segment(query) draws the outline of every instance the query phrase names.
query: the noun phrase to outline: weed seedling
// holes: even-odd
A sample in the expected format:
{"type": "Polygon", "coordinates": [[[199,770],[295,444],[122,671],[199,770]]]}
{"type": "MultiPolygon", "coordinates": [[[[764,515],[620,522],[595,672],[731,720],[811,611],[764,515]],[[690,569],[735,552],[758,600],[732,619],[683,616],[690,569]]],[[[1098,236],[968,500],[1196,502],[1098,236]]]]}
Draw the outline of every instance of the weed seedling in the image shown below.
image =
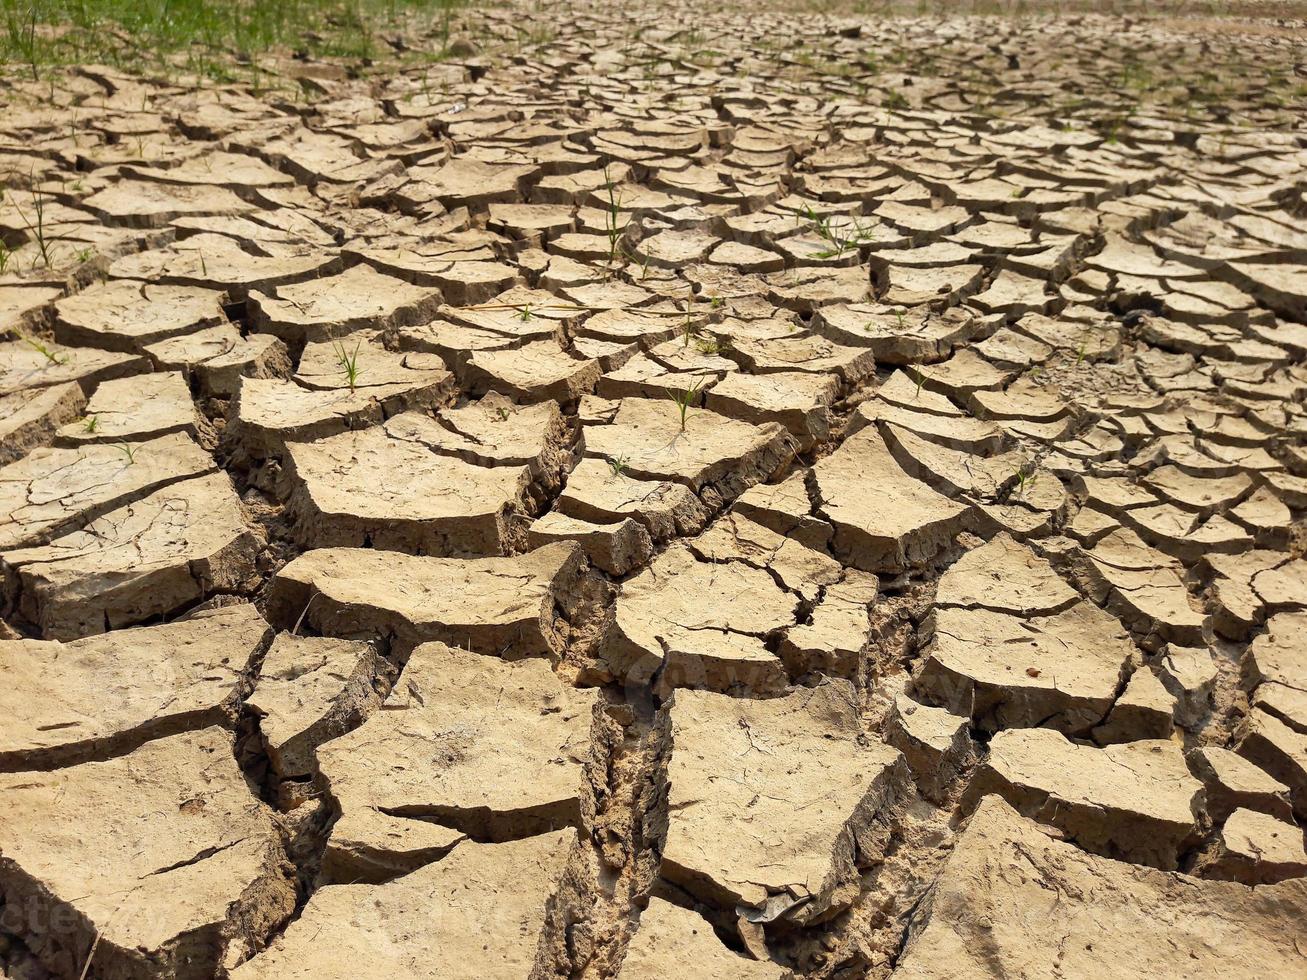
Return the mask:
{"type": "Polygon", "coordinates": [[[619,456],[606,458],[613,478],[619,477],[623,475],[627,467],[628,456],[620,455],[619,456]]]}
{"type": "Polygon", "coordinates": [[[686,301],[686,315],[682,327],[683,349],[688,349],[690,342],[694,338],[696,331],[693,325],[691,312],[693,301],[693,289],[687,290],[686,301]]]}
{"type": "Polygon", "coordinates": [[[924,383],[925,377],[923,373],[919,370],[915,372],[915,388],[914,399],[919,399],[924,383]]]}
{"type": "Polygon", "coordinates": [[[1084,361],[1087,355],[1087,350],[1089,338],[1089,333],[1087,329],[1082,334],[1077,350],[1076,357],[1076,362],[1077,366],[1081,365],[1084,361]]]}
{"type": "Polygon", "coordinates": [[[531,309],[531,304],[529,303],[522,306],[517,316],[519,320],[526,322],[530,321],[534,315],[531,309]]]}
{"type": "Polygon", "coordinates": [[[361,370],[358,363],[361,344],[361,339],[356,344],[352,352],[347,350],[343,342],[337,341],[333,343],[333,350],[336,354],[338,364],[345,375],[350,392],[355,392],[357,380],[361,373],[361,370]]]}
{"type": "Polygon", "coordinates": [[[27,4],[26,17],[22,16],[22,8],[17,4],[6,3],[4,7],[7,38],[9,46],[20,54],[30,67],[34,81],[39,81],[36,27],[37,17],[37,7],[35,3],[27,4]]]}
{"type": "Polygon", "coordinates": [[[900,308],[893,310],[894,315],[896,316],[898,329],[900,333],[904,332],[905,324],[905,311],[900,308]]]}
{"type": "Polygon", "coordinates": [[[620,244],[626,228],[626,223],[620,223],[621,212],[620,208],[621,200],[616,190],[616,186],[611,177],[607,166],[605,166],[604,173],[608,204],[605,215],[605,233],[609,243],[609,265],[615,264],[618,255],[620,244]]]}
{"type": "Polygon", "coordinates": [[[52,264],[52,256],[51,247],[54,241],[47,233],[45,223],[45,208],[46,204],[44,192],[37,185],[34,170],[29,178],[32,190],[32,206],[36,222],[32,221],[19,209],[20,216],[35,240],[39,251],[41,260],[48,270],[52,264]]]}
{"type": "Polygon", "coordinates": [[[68,362],[68,356],[54,351],[41,340],[24,335],[20,337],[24,343],[43,356],[50,365],[59,365],[68,362]]]}
{"type": "Polygon", "coordinates": [[[1034,487],[1037,477],[1036,464],[1023,464],[1015,469],[1013,474],[1017,482],[1018,488],[1018,495],[1024,496],[1028,488],[1034,487]]]}
{"type": "Polygon", "coordinates": [[[135,457],[136,447],[129,443],[124,442],[117,444],[116,448],[125,455],[128,465],[133,465],[135,461],[135,457]]]}
{"type": "Polygon", "coordinates": [[[686,428],[688,411],[702,391],[705,382],[705,378],[697,378],[687,389],[670,392],[670,396],[677,406],[679,413],[680,431],[684,432],[686,428]]]}
{"type": "Polygon", "coordinates": [[[83,428],[86,433],[92,434],[98,431],[99,426],[98,415],[87,416],[84,422],[83,428]]]}
{"type": "Polygon", "coordinates": [[[831,216],[820,216],[809,206],[805,206],[804,214],[814,224],[814,230],[819,237],[830,243],[831,247],[816,253],[815,257],[819,259],[839,259],[862,242],[869,241],[873,236],[871,228],[864,226],[856,216],[849,216],[851,229],[843,235],[832,226],[831,216]]]}

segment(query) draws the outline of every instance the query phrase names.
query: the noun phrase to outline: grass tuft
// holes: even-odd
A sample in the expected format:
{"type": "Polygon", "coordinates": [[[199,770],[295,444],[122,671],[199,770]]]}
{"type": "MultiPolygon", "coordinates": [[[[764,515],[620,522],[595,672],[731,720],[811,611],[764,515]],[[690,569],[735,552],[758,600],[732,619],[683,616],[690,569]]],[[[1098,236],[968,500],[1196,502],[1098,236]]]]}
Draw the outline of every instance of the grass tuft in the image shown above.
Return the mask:
{"type": "Polygon", "coordinates": [[[677,406],[679,414],[680,430],[683,433],[686,429],[688,411],[704,390],[705,378],[697,378],[687,389],[672,391],[668,393],[677,406]]]}
{"type": "Polygon", "coordinates": [[[341,370],[345,374],[348,387],[351,392],[356,391],[357,381],[362,372],[358,362],[362,340],[358,340],[350,352],[341,341],[333,341],[333,349],[337,358],[337,363],[341,370]]]}
{"type": "MultiPolygon", "coordinates": [[[[467,0],[0,0],[0,62],[24,66],[36,80],[47,70],[75,64],[106,64],[129,71],[151,70],[169,77],[180,70],[224,83],[244,79],[258,85],[265,71],[258,58],[278,48],[297,55],[372,59],[384,49],[380,36],[403,21],[416,21],[436,27],[436,36],[447,46],[454,14],[467,0]]],[[[443,50],[428,53],[441,57],[443,50]]]]}

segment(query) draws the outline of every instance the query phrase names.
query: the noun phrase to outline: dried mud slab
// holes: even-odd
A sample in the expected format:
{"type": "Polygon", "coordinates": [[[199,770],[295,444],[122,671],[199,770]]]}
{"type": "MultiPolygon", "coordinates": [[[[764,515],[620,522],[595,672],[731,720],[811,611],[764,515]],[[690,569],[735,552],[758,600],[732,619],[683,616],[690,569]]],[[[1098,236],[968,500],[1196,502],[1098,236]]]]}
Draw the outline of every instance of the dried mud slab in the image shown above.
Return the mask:
{"type": "Polygon", "coordinates": [[[449,400],[454,388],[454,377],[441,366],[422,367],[406,371],[406,380],[361,385],[352,390],[347,387],[322,389],[303,387],[294,381],[271,378],[242,377],[231,405],[226,438],[249,459],[258,460],[282,456],[287,440],[308,441],[376,424],[405,410],[434,407],[449,400]]]}
{"type": "Polygon", "coordinates": [[[69,348],[52,345],[48,347],[48,356],[25,343],[0,343],[0,399],[20,393],[36,394],[37,390],[78,382],[84,392],[91,392],[100,382],[142,373],[149,370],[149,362],[142,356],[81,347],[69,348]]]}
{"type": "Polygon", "coordinates": [[[620,457],[616,460],[584,459],[568,474],[566,485],[555,502],[558,512],[575,519],[596,523],[620,522],[633,519],[641,525],[655,542],[681,535],[693,534],[702,529],[710,518],[710,511],[695,493],[683,484],[669,480],[636,479],[627,473],[620,457]]]}
{"type": "Polygon", "coordinates": [[[80,385],[72,382],[44,387],[35,392],[19,391],[0,396],[0,465],[6,465],[22,457],[33,449],[48,443],[60,426],[81,415],[86,399],[80,385]]]}
{"type": "Polygon", "coordinates": [[[923,629],[930,638],[911,688],[919,697],[971,717],[984,730],[1047,726],[1069,734],[1083,734],[1106,718],[1138,652],[1118,622],[1091,603],[1080,601],[1050,616],[1025,617],[990,610],[943,607],[934,611],[923,629]]]}
{"type": "Polygon", "coordinates": [[[9,516],[0,523],[0,551],[41,545],[112,510],[178,482],[212,473],[216,468],[212,459],[187,435],[179,434],[146,441],[128,451],[117,445],[89,445],[77,448],[39,449],[18,462],[0,469],[0,510],[9,516]]]}
{"type": "Polygon", "coordinates": [[[336,275],[304,282],[281,285],[268,295],[255,289],[247,296],[251,322],[260,330],[293,344],[301,344],[307,340],[339,337],[360,329],[393,329],[430,320],[443,299],[439,290],[415,286],[377,271],[366,265],[356,265],[336,275]]]}
{"type": "Polygon", "coordinates": [[[571,967],[565,936],[569,928],[585,922],[587,908],[581,897],[591,884],[592,874],[578,845],[575,831],[566,830],[507,843],[487,844],[463,841],[445,858],[383,884],[342,884],[325,886],[316,891],[299,918],[267,950],[231,973],[234,980],[295,977],[318,978],[396,977],[417,980],[434,975],[538,980],[568,973],[571,967]]]}
{"type": "Polygon", "coordinates": [[[203,397],[230,398],[238,389],[241,378],[284,378],[291,374],[291,364],[285,344],[275,337],[257,334],[243,337],[233,325],[224,324],[171,338],[150,345],[145,351],[160,371],[180,370],[203,397]]]}
{"type": "Polygon", "coordinates": [[[726,501],[770,476],[792,455],[786,431],[774,422],[756,426],[692,408],[687,412],[685,428],[681,428],[677,406],[671,401],[640,398],[622,398],[613,415],[601,424],[586,425],[582,434],[587,458],[622,461],[623,472],[638,480],[665,480],[683,484],[700,496],[726,501]]]}
{"type": "Polygon", "coordinates": [[[706,692],[678,691],[670,711],[672,754],[668,765],[669,819],[661,874],[702,900],[718,907],[729,922],[737,915],[751,923],[784,925],[818,923],[848,905],[856,895],[859,867],[877,863],[883,855],[890,816],[911,782],[907,767],[897,750],[861,739],[851,684],[832,680],[813,689],[800,689],[782,698],[751,700],[706,692]]]}
{"type": "Polygon", "coordinates": [[[615,676],[631,687],[652,680],[658,690],[686,687],[757,694],[781,690],[789,680],[782,662],[769,648],[767,640],[796,622],[799,599],[777,585],[767,571],[741,561],[710,562],[700,560],[688,546],[675,543],[646,569],[623,586],[599,653],[615,676]]]}
{"type": "Polygon", "coordinates": [[[383,708],[359,727],[318,749],[319,767],[341,812],[324,855],[324,874],[333,881],[382,880],[431,860],[432,843],[443,837],[445,849],[461,839],[502,842],[571,827],[584,830],[595,818],[595,784],[604,768],[601,709],[597,690],[581,691],[562,685],[544,659],[511,662],[430,642],[415,648],[383,708]]]}
{"type": "Polygon", "coordinates": [[[199,234],[161,249],[146,251],[122,257],[109,266],[109,276],[113,279],[129,279],[165,285],[192,287],[226,292],[234,299],[242,299],[252,291],[263,291],[328,275],[339,268],[340,260],[330,252],[307,248],[297,250],[298,254],[269,254],[244,248],[236,241],[218,234],[199,234]]]}
{"type": "Polygon", "coordinates": [[[80,445],[145,440],[175,432],[198,433],[201,424],[184,377],[180,372],[172,371],[104,382],[98,386],[83,410],[82,421],[64,426],[58,431],[57,438],[62,445],[80,445]]]}
{"type": "Polygon", "coordinates": [[[0,876],[6,898],[6,913],[43,965],[57,975],[76,976],[90,959],[94,975],[203,978],[251,954],[292,914],[296,903],[293,869],[285,855],[272,811],[252,797],[232,754],[232,737],[220,728],[207,728],[146,743],[122,758],[81,764],[47,773],[17,773],[0,776],[3,789],[0,876]]]}
{"type": "Polygon", "coordinates": [[[1284,723],[1281,719],[1259,707],[1254,706],[1240,732],[1240,739],[1236,751],[1243,757],[1254,763],[1280,782],[1288,786],[1295,815],[1301,819],[1307,816],[1307,734],[1284,723]]]}
{"type": "Polygon", "coordinates": [[[617,976],[620,980],[641,980],[648,977],[673,975],[692,963],[698,975],[715,980],[778,980],[786,974],[779,964],[751,961],[730,950],[716,937],[710,924],[696,913],[655,897],[640,915],[639,923],[617,976]]]}
{"type": "Polygon", "coordinates": [[[973,800],[988,792],[997,792],[1023,813],[1064,830],[1070,839],[1088,850],[1168,870],[1175,870],[1181,848],[1196,837],[1202,810],[1202,784],[1190,774],[1180,747],[1168,739],[1143,739],[1100,748],[1074,743],[1047,728],[1001,731],[990,741],[989,752],[966,791],[973,800]]]}
{"type": "Polygon", "coordinates": [[[268,638],[270,629],[251,604],[243,603],[200,611],[173,623],[117,631],[64,643],[54,640],[0,640],[0,651],[6,665],[6,683],[0,695],[8,721],[0,751],[0,770],[49,769],[121,753],[141,743],[180,732],[230,722],[236,713],[241,677],[268,638]]]}
{"type": "Polygon", "coordinates": [[[559,542],[515,557],[470,559],[418,557],[369,549],[320,549],[308,552],[283,567],[272,580],[267,611],[271,623],[287,629],[301,620],[325,635],[367,639],[378,635],[393,637],[410,646],[430,639],[511,659],[563,651],[567,626],[555,607],[566,606],[585,568],[584,554],[576,544],[559,542]]]}
{"type": "Polygon", "coordinates": [[[381,660],[376,645],[365,642],[281,633],[273,640],[260,667],[258,679],[244,704],[259,718],[259,728],[271,767],[280,779],[304,779],[316,771],[315,751],[322,743],[346,733],[363,721],[382,702],[376,688],[390,670],[381,660]]]}
{"type": "Polygon", "coordinates": [[[1255,637],[1246,650],[1242,664],[1242,683],[1250,691],[1253,704],[1272,714],[1300,732],[1307,728],[1307,613],[1279,613],[1269,618],[1264,632],[1255,637]]]}
{"type": "Polygon", "coordinates": [[[1085,975],[1116,970],[1123,961],[1152,976],[1181,976],[1196,970],[1203,973],[1292,973],[1301,967],[1302,955],[1291,938],[1307,903],[1307,880],[1255,888],[1144,868],[1085,853],[1069,844],[1053,840],[999,799],[990,796],[973,815],[938,879],[912,918],[903,956],[893,974],[896,980],[954,977],[982,978],[1015,971],[1042,975],[1057,970],[1085,975]]]}
{"type": "Polygon", "coordinates": [[[968,528],[969,508],[943,496],[903,472],[875,430],[868,427],[849,437],[835,452],[812,468],[816,513],[828,520],[833,528],[832,549],[839,559],[864,571],[895,572],[930,561],[950,546],[958,533],[968,528]]]}
{"type": "Polygon", "coordinates": [[[435,454],[418,442],[394,437],[386,427],[373,427],[307,443],[287,443],[286,475],[295,487],[289,503],[296,516],[296,536],[307,547],[373,547],[419,555],[504,554],[522,535],[522,518],[532,474],[527,466],[476,466],[456,457],[435,454]]]}
{"type": "Polygon", "coordinates": [[[55,302],[55,337],[60,343],[142,354],[147,346],[169,338],[226,323],[223,305],[224,295],[221,291],[185,286],[170,286],[124,280],[100,283],[55,302]]]}
{"type": "Polygon", "coordinates": [[[1242,882],[1249,885],[1268,884],[1307,875],[1307,850],[1304,846],[1302,830],[1294,823],[1252,810],[1238,809],[1231,814],[1222,827],[1219,839],[1195,860],[1194,871],[1203,877],[1242,882]]]}
{"type": "Polygon", "coordinates": [[[216,592],[244,592],[256,579],[255,559],[265,546],[261,532],[250,523],[227,475],[217,473],[173,484],[97,517],[82,529],[70,531],[41,546],[8,551],[1,556],[7,604],[49,639],[68,639],[100,633],[169,612],[216,592]]]}
{"type": "Polygon", "coordinates": [[[1060,578],[1049,562],[1005,533],[999,533],[983,546],[967,552],[940,577],[935,600],[937,607],[955,607],[965,609],[981,609],[1023,617],[1045,616],[1062,612],[1077,602],[1078,594],[1060,578]]]}

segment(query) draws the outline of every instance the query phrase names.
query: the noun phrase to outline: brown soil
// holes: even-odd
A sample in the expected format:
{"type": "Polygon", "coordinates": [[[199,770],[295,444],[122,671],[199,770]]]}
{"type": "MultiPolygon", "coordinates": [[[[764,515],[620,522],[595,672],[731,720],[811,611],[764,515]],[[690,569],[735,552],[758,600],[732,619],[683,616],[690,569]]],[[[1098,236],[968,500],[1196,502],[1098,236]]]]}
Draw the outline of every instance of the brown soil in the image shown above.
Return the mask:
{"type": "Polygon", "coordinates": [[[462,13],[451,57],[436,63],[320,64],[269,56],[274,93],[81,68],[39,85],[5,69],[0,139],[0,679],[0,977],[28,980],[175,978],[885,978],[1146,975],[1302,976],[1307,970],[1307,150],[1298,5],[1240,3],[1235,20],[1175,7],[1085,13],[817,5],[659,3],[507,5],[462,13]]]}

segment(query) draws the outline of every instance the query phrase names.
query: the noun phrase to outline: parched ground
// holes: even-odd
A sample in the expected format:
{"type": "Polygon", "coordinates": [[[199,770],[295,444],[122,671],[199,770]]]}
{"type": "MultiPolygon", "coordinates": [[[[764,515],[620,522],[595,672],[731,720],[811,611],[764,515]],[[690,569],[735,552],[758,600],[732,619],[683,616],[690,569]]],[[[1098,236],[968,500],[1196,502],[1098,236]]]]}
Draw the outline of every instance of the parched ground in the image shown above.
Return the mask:
{"type": "Polygon", "coordinates": [[[389,36],[394,56],[363,64],[260,55],[258,80],[223,85],[86,65],[39,78],[11,65],[0,97],[0,630],[0,975],[16,978],[423,978],[1296,977],[1307,971],[1307,79],[1303,22],[1282,6],[1245,5],[1244,16],[947,15],[658,3],[501,6],[461,13],[444,61],[415,63],[422,32],[389,36]]]}

